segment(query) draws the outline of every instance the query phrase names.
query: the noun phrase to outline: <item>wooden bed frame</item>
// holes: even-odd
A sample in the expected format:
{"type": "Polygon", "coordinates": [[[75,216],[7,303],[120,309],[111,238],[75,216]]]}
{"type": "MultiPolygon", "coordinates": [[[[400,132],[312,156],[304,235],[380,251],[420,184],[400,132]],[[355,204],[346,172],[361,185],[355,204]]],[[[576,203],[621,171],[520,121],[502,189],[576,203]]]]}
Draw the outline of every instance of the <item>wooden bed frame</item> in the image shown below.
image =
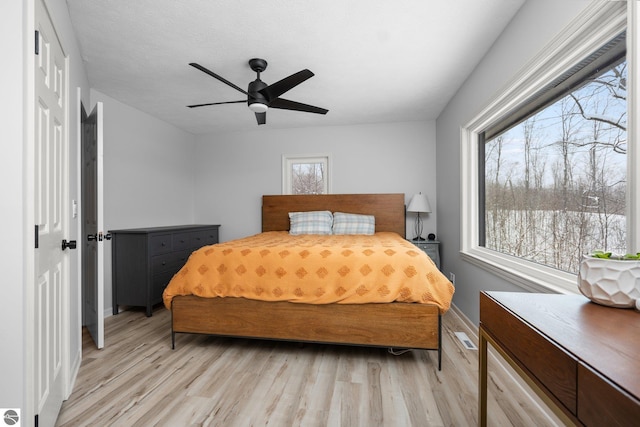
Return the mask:
{"type": "MultiPolygon", "coordinates": [[[[318,305],[283,302],[256,301],[243,298],[203,298],[195,296],[175,296],[172,301],[172,348],[175,348],[175,333],[193,333],[236,337],[384,347],[400,349],[415,349],[438,350],[438,369],[441,369],[441,315],[438,306],[429,304],[389,303],[371,304],[334,304],[318,305]]],[[[356,194],[352,195],[301,195],[263,196],[262,213],[262,231],[285,231],[289,229],[288,212],[301,211],[324,210],[375,215],[377,231],[393,231],[405,237],[405,217],[404,194],[356,194]]]]}

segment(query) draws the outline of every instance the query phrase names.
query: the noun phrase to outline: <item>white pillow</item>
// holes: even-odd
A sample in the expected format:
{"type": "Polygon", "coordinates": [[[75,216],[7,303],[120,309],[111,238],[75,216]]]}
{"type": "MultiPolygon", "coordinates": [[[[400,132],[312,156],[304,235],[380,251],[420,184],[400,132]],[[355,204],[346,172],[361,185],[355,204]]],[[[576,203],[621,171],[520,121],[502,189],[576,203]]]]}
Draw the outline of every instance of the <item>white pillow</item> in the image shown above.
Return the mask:
{"type": "Polygon", "coordinates": [[[339,212],[335,212],[333,216],[333,234],[350,234],[373,235],[375,232],[375,217],[372,215],[352,214],[339,212]]]}
{"type": "Polygon", "coordinates": [[[330,211],[311,211],[307,212],[289,212],[290,224],[290,234],[294,235],[307,234],[314,234],[327,235],[332,234],[332,229],[333,217],[330,211]]]}

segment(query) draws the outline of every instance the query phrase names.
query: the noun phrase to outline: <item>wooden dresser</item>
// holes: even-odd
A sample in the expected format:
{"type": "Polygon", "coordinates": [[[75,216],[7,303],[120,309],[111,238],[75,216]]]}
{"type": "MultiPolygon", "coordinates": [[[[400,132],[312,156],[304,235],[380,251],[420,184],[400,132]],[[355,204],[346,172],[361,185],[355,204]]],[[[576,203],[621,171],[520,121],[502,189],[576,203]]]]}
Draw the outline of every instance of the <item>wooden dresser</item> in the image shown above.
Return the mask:
{"type": "Polygon", "coordinates": [[[175,226],[114,230],[110,230],[112,237],[112,283],[113,315],[118,314],[119,305],[138,306],[146,306],[146,315],[151,316],[152,306],[161,302],[164,289],[172,277],[184,264],[193,251],[203,246],[218,243],[218,225],[183,225],[175,226]]]}
{"type": "Polygon", "coordinates": [[[630,309],[618,309],[598,305],[579,295],[538,294],[505,292],[481,292],[480,300],[479,424],[484,427],[487,422],[487,343],[491,344],[532,387],[565,423],[590,426],[621,426],[640,425],[640,312],[630,309]]]}

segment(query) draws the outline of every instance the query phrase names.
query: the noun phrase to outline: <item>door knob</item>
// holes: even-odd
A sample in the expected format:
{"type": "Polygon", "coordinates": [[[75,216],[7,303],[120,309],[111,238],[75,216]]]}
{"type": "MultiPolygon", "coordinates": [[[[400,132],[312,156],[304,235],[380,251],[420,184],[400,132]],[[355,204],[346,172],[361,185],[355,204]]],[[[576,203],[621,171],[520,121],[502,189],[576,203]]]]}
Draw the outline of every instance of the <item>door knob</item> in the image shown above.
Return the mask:
{"type": "Polygon", "coordinates": [[[61,246],[63,251],[68,248],[71,249],[76,249],[77,245],[77,244],[76,240],[72,240],[68,241],[65,239],[63,239],[62,242],[61,246]]]}
{"type": "Polygon", "coordinates": [[[101,242],[104,240],[111,240],[112,236],[110,233],[108,233],[104,234],[103,232],[99,232],[97,235],[97,240],[101,242]]]}

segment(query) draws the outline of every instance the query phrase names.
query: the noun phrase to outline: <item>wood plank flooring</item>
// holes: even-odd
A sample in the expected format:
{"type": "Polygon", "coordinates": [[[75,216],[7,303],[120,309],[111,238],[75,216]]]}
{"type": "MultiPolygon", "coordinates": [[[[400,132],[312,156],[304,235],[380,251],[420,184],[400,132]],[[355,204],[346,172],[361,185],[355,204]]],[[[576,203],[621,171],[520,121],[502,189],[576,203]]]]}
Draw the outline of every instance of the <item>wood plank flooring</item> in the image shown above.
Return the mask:
{"type": "MultiPolygon", "coordinates": [[[[85,330],[83,337],[83,359],[73,392],[63,406],[56,426],[336,426],[477,426],[477,351],[467,350],[454,335],[454,331],[465,331],[474,342],[475,335],[452,309],[443,318],[443,349],[442,371],[437,371],[437,353],[433,351],[411,351],[395,357],[384,349],[224,338],[197,335],[177,334],[175,351],[170,348],[170,312],[158,307],[150,318],[145,317],[144,311],[129,310],[105,319],[105,348],[97,351],[85,330]]],[[[531,399],[509,376],[502,373],[490,358],[489,426],[544,426],[558,424],[540,410],[537,399],[531,399]]]]}

